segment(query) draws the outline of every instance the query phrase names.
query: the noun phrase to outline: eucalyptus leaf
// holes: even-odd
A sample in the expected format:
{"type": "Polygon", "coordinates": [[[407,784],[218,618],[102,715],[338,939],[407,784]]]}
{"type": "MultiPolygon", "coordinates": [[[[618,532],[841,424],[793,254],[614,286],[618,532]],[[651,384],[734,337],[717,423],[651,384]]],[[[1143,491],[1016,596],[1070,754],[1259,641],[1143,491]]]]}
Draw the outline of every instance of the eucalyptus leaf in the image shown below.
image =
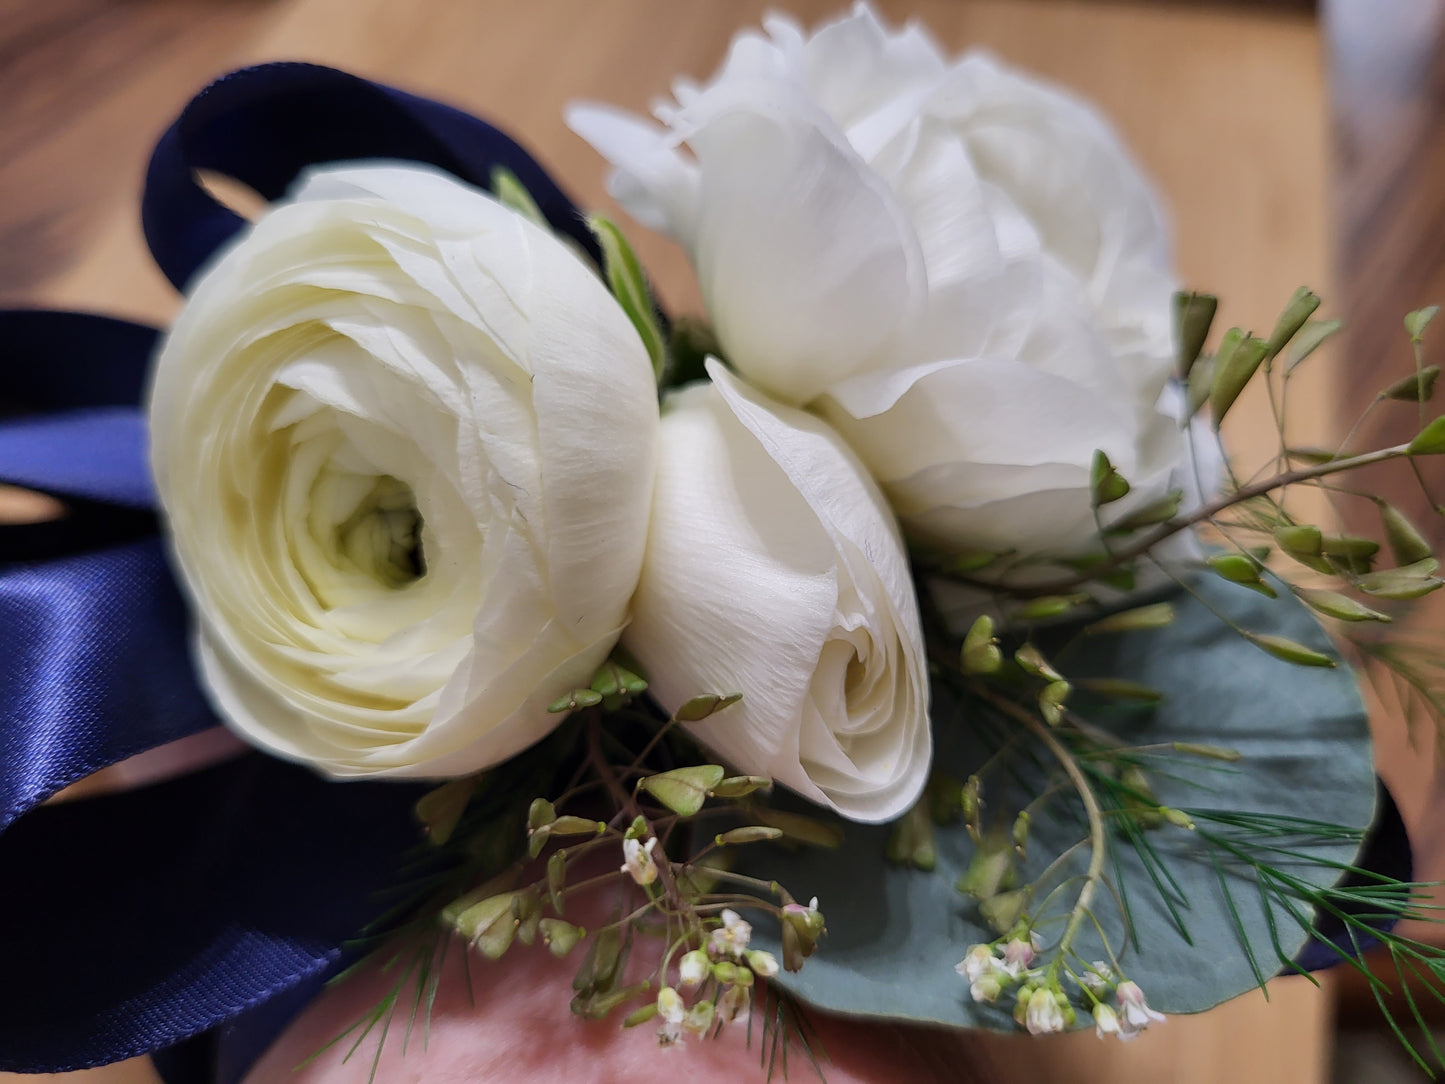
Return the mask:
{"type": "MultiPolygon", "coordinates": [[[[1362,831],[1371,821],[1376,798],[1371,747],[1365,711],[1350,668],[1304,669],[1270,657],[1223,625],[1202,603],[1180,590],[1169,597],[1177,616],[1167,627],[1077,639],[1053,660],[1072,679],[1095,677],[1135,682],[1164,694],[1158,706],[1107,702],[1077,709],[1130,744],[1176,743],[1187,750],[1225,746],[1240,753],[1237,764],[1185,755],[1149,777],[1160,803],[1186,812],[1217,809],[1328,821],[1362,831]]],[[[885,860],[891,826],[841,825],[847,841],[840,851],[782,851],[764,844],[740,852],[739,871],[782,883],[798,897],[817,895],[829,931],[801,972],[775,979],[818,1008],[861,1016],[1015,1031],[1008,998],[995,1005],[974,1002],[953,967],[971,945],[996,936],[977,905],[953,887],[977,852],[964,827],[956,823],[934,829],[935,871],[898,868],[885,860]]],[[[1167,825],[1146,833],[1165,869],[1188,898],[1178,911],[1190,934],[1183,937],[1136,850],[1120,834],[1109,835],[1112,868],[1121,874],[1139,941],[1127,943],[1125,968],[1159,1010],[1176,1013],[1201,1012],[1258,984],[1239,936],[1242,929],[1267,976],[1279,970],[1271,940],[1271,922],[1286,955],[1296,954],[1307,940],[1304,929],[1282,908],[1267,915],[1253,881],[1225,862],[1232,906],[1200,834],[1167,825]]],[[[1272,602],[1204,574],[1190,584],[1203,600],[1242,626],[1336,655],[1312,613],[1289,594],[1272,602]]],[[[978,704],[935,696],[936,770],[961,778],[976,772],[996,750],[978,704]]],[[[1084,836],[1076,801],[1035,808],[1020,883],[1038,876],[1048,862],[1084,836]]],[[[1049,765],[1043,751],[1024,746],[1006,771],[990,775],[987,817],[1008,818],[1038,794],[1049,765]]],[[[1338,879],[1330,864],[1351,862],[1358,845],[1348,838],[1299,844],[1323,864],[1290,866],[1292,874],[1323,888],[1338,879]]],[[[1115,946],[1126,946],[1123,921],[1108,892],[1100,892],[1094,907],[1115,946]]],[[[779,930],[759,921],[753,938],[759,946],[778,951],[779,930]]],[[[1092,929],[1076,945],[1084,959],[1103,958],[1092,929]]],[[[1064,876],[1081,872],[1088,858],[1086,845],[1068,860],[1064,876]]],[[[1059,932],[1056,924],[1041,931],[1046,940],[1059,932]]]]}

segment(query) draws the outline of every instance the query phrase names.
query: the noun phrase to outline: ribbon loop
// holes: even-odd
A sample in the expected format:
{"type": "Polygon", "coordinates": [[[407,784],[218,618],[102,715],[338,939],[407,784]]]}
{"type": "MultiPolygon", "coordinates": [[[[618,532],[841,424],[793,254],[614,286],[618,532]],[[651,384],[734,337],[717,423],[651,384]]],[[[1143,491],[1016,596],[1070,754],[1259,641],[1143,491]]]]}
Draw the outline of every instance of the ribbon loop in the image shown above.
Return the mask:
{"type": "Polygon", "coordinates": [[[245,225],[244,220],[213,197],[197,180],[197,170],[212,170],[242,182],[270,201],[279,198],[307,166],[347,160],[397,159],[435,165],[478,187],[490,188],[493,168],[505,167],[519,178],[555,230],[574,239],[600,262],[597,245],[572,201],[520,145],[492,125],[454,108],[323,66],[289,62],[262,65],[233,72],[203,90],[163,135],[150,161],[142,206],[144,233],[157,264],[176,287],[184,292],[200,268],[245,225]]]}

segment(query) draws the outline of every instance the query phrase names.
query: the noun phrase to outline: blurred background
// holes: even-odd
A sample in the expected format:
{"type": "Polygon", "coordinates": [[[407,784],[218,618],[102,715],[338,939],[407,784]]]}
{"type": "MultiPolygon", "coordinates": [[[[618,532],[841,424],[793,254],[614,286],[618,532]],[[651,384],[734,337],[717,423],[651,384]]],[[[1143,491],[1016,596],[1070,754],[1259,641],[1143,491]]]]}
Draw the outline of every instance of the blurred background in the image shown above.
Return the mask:
{"type": "MultiPolygon", "coordinates": [[[[894,23],[917,17],[951,52],[978,45],[1085,94],[1110,114],[1172,205],[1184,284],[1222,295],[1221,324],[1266,329],[1295,285],[1313,285],[1349,329],[1297,390],[1310,404],[1296,442],[1343,432],[1410,353],[1400,316],[1412,308],[1445,301],[1445,0],[877,0],[879,12],[894,23]]],[[[810,25],[839,9],[836,0],[410,0],[0,0],[0,304],[78,306],[162,323],[178,301],[145,256],[135,210],[145,158],[155,137],[196,90],[220,72],[256,60],[301,59],[327,63],[453,102],[516,133],[584,204],[616,211],[604,194],[602,162],[561,123],[563,103],[587,97],[641,110],[679,74],[706,76],[718,63],[733,32],[778,7],[810,25]]],[[[1384,1026],[1367,985],[1358,974],[1336,973],[1317,986],[1290,978],[1199,1017],[1175,1019],[1127,1047],[1080,1034],[1046,1041],[1002,1037],[979,1045],[1001,1081],[1068,1079],[1073,1082],[1388,1082],[1422,1079],[1384,1026]]],[[[1400,705],[1388,696],[1374,704],[1380,766],[1413,830],[1420,879],[1445,876],[1445,813],[1436,779],[1436,735],[1429,723],[1409,728],[1400,705]]],[[[697,294],[680,253],[661,239],[633,230],[639,252],[673,312],[697,309],[697,294]]],[[[1233,411],[1226,438],[1241,459],[1274,446],[1266,412],[1246,407],[1233,411]]],[[[1389,498],[1444,542],[1445,524],[1418,491],[1397,478],[1389,498]]],[[[155,1080],[147,1065],[140,1062],[65,1078],[97,1084],[155,1080]]],[[[1413,415],[1380,422],[1361,439],[1409,439],[1413,415]]],[[[1445,610],[1436,604],[1421,620],[1445,644],[1445,610]]],[[[1445,335],[1434,335],[1427,361],[1445,362],[1445,335]]]]}

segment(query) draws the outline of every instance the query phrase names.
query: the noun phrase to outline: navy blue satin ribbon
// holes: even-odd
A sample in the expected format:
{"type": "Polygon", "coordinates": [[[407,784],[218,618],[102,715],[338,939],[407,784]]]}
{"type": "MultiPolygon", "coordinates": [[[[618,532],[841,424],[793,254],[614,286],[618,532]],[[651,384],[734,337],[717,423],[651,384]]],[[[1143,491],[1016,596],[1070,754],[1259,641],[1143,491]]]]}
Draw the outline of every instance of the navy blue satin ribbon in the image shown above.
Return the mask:
{"type": "Polygon", "coordinates": [[[197,180],[197,170],[211,170],[242,182],[268,200],[280,198],[305,168],[321,163],[354,160],[397,159],[435,165],[478,187],[490,188],[493,169],[501,165],[518,177],[554,229],[570,237],[600,262],[600,251],[577,208],[540,165],[509,136],[479,119],[454,108],[330,68],[300,63],[272,63],[232,72],[201,92],[162,136],[150,161],[142,207],[143,226],[152,254],[170,281],[183,291],[212,255],[246,225],[243,219],[213,198],[197,180]]]}
{"type": "Polygon", "coordinates": [[[56,523],[0,528],[0,830],[0,864],[9,890],[0,894],[0,1070],[59,1072],[158,1051],[215,1028],[210,1057],[166,1074],[176,1084],[237,1080],[341,959],[345,943],[379,914],[417,832],[410,811],[424,787],[375,783],[338,785],[258,754],[187,777],[119,795],[35,808],[53,793],[103,767],[217,724],[190,664],[188,616],[157,533],[139,402],[156,332],[126,322],[74,313],[0,311],[0,383],[12,412],[0,422],[0,479],[63,497],[68,514],[56,523]]]}
{"type": "MultiPolygon", "coordinates": [[[[6,980],[0,984],[0,1068],[27,1073],[77,1068],[155,1051],[237,1019],[326,975],[358,932],[382,910],[406,852],[418,838],[409,811],[424,787],[378,783],[337,784],[260,754],[249,754],[236,761],[139,790],[34,810],[0,836],[0,863],[8,887],[0,896],[0,953],[6,980]]],[[[286,1019],[283,1015],[226,1056],[237,1079],[286,1019]]],[[[220,1065],[193,1066],[198,1084],[216,1079],[220,1065]]]]}

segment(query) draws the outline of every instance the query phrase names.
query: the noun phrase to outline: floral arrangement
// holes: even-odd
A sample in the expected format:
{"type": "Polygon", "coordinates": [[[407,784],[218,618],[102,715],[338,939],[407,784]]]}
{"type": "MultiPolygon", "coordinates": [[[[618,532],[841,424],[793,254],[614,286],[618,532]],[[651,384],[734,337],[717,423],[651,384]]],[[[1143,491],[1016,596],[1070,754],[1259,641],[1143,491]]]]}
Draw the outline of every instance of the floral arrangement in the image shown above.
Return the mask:
{"type": "MultiPolygon", "coordinates": [[[[196,99],[156,148],[143,207],[151,250],[187,301],[166,335],[80,314],[5,314],[30,412],[4,421],[0,477],[66,499],[77,512],[19,547],[4,568],[7,644],[42,643],[13,666],[6,823],[88,770],[221,722],[267,754],[107,809],[117,837],[182,809],[225,811],[232,850],[278,872],[156,930],[72,1008],[29,1009],[0,1044],[6,1068],[51,1070],[163,1049],[380,954],[396,985],[346,1040],[380,1049],[392,1020],[424,1017],[456,936],[481,958],[548,951],[575,969],[570,1010],[684,1045],[757,1020],[769,1073],[810,1036],[809,1010],[1038,1034],[1085,1026],[1117,1038],[1382,944],[1406,978],[1445,974],[1441,951],[1393,931],[1426,910],[1390,800],[1376,784],[1364,711],[1347,658],[1385,664],[1428,705],[1440,705],[1428,660],[1376,632],[1401,605],[1443,585],[1429,544],[1399,510],[1341,482],[1353,469],[1445,453],[1445,420],[1427,414],[1437,372],[1419,357],[1432,309],[1406,318],[1415,361],[1386,376],[1378,401],[1418,404],[1419,434],[1399,447],[1298,449],[1287,440],[1290,376],[1337,327],[1301,289],[1267,335],[1211,331],[1216,299],[1178,289],[1159,200],[1103,118],[1073,97],[978,53],[949,60],[917,25],[891,30],[865,6],[809,33],[783,17],[739,38],[710,82],[679,82],[652,121],[588,103],[568,123],[612,164],[611,190],[634,219],[684,246],[703,290],[703,314],[665,315],[620,227],[580,212],[508,136],[455,110],[323,68],[274,64],[232,74],[196,99]],[[1219,450],[1218,424],[1253,385],[1266,387],[1280,433],[1279,455],[1255,477],[1236,477],[1219,450]],[[1378,505],[1380,538],[1346,535],[1295,510],[1302,490],[1378,505]],[[231,173],[272,202],[247,224],[196,182],[198,168],[231,173]],[[347,845],[312,849],[296,836],[344,823],[347,845]],[[76,1036],[91,1013],[109,1021],[101,1048],[76,1036]],[[280,901],[306,930],[257,917],[280,901]]],[[[30,812],[1,839],[17,871],[47,868],[65,831],[112,838],[65,807],[30,812]]],[[[75,917],[40,893],[20,906],[32,924],[75,917]]]]}

